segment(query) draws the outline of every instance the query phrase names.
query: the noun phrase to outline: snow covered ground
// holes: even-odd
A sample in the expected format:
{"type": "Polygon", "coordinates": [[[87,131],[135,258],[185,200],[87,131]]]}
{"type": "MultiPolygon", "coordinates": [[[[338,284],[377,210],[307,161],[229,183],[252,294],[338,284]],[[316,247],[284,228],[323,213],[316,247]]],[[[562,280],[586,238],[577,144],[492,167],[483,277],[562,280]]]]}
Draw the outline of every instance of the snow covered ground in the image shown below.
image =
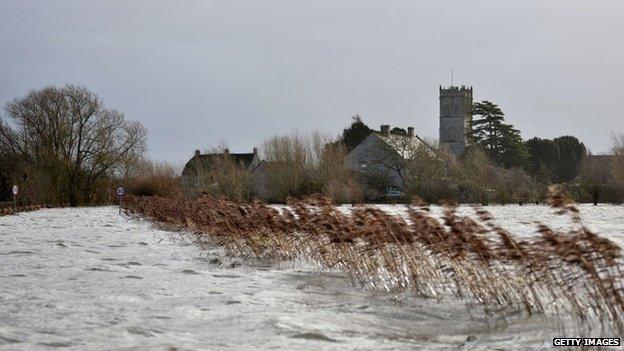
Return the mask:
{"type": "MultiPolygon", "coordinates": [[[[155,229],[148,223],[120,217],[114,207],[103,208],[49,209],[0,218],[0,350],[41,350],[62,348],[80,350],[180,350],[301,349],[318,350],[373,349],[377,350],[412,349],[442,350],[447,349],[548,349],[553,336],[561,336],[560,320],[520,317],[503,321],[484,316],[477,311],[467,312],[462,302],[452,301],[442,303],[414,296],[408,292],[397,294],[366,291],[353,286],[344,276],[320,275],[309,269],[295,265],[277,267],[267,262],[232,262],[218,250],[201,250],[189,236],[155,229]]],[[[487,207],[502,224],[515,232],[532,233],[534,220],[542,220],[555,226],[564,226],[566,221],[547,214],[549,210],[541,206],[487,207]]],[[[591,228],[624,245],[624,206],[581,206],[584,217],[591,228]]],[[[385,206],[386,210],[401,213],[401,207],[385,206]]]]}

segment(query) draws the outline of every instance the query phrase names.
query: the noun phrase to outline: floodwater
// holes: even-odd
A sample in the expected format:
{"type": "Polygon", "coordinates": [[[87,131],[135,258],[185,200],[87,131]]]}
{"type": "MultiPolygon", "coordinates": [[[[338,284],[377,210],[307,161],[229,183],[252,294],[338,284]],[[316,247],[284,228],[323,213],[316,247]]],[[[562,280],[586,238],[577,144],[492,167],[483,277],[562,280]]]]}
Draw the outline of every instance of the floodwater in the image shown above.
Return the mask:
{"type": "MultiPolygon", "coordinates": [[[[48,209],[0,218],[0,350],[238,350],[247,349],[320,350],[468,350],[497,349],[503,350],[550,349],[552,338],[563,335],[562,325],[566,322],[555,318],[511,316],[504,319],[483,315],[478,309],[468,310],[461,301],[436,301],[415,296],[410,292],[395,293],[362,290],[340,274],[319,274],[312,268],[299,263],[275,264],[259,261],[238,261],[227,257],[218,249],[201,250],[193,241],[193,236],[154,229],[149,223],[119,216],[115,207],[102,208],[48,209]]],[[[543,218],[563,226],[565,221],[544,214],[549,210],[540,206],[507,206],[489,208],[502,223],[515,231],[531,232],[534,220],[543,218]]],[[[621,243],[624,230],[623,207],[611,206],[583,207],[582,211],[590,227],[621,243]]],[[[402,208],[389,206],[386,210],[400,213],[402,208]]]]}

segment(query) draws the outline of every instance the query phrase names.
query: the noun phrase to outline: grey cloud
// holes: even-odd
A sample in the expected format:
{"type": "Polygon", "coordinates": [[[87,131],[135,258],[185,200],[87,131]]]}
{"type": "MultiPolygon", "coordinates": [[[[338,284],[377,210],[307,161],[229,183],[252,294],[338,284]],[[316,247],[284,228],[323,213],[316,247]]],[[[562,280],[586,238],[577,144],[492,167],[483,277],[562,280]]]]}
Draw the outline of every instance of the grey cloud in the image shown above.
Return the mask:
{"type": "Polygon", "coordinates": [[[414,125],[419,136],[437,137],[437,85],[450,83],[450,67],[454,67],[456,83],[474,85],[476,98],[496,101],[527,138],[534,136],[550,137],[566,134],[578,135],[594,152],[607,151],[610,131],[624,131],[623,117],[619,114],[624,88],[624,47],[620,43],[624,28],[624,4],[620,1],[389,1],[236,1],[55,1],[1,0],[0,5],[0,103],[46,85],[83,84],[100,95],[107,104],[144,123],[149,130],[150,153],[154,158],[182,162],[196,147],[205,147],[226,139],[234,151],[250,150],[269,135],[314,129],[337,134],[357,112],[370,124],[414,125]]]}

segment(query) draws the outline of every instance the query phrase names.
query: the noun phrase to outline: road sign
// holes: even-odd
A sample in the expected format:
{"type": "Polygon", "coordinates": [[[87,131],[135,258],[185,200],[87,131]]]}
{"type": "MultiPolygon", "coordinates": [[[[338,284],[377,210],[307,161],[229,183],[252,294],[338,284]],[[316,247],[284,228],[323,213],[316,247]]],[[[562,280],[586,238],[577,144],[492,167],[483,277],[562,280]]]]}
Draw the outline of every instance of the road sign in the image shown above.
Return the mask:
{"type": "Polygon", "coordinates": [[[17,195],[19,190],[18,186],[16,185],[15,184],[12,188],[12,193],[13,195],[17,195]]]}
{"type": "Polygon", "coordinates": [[[126,192],[125,188],[122,186],[118,186],[115,192],[118,197],[119,207],[119,213],[121,216],[122,210],[122,199],[126,192]]]}

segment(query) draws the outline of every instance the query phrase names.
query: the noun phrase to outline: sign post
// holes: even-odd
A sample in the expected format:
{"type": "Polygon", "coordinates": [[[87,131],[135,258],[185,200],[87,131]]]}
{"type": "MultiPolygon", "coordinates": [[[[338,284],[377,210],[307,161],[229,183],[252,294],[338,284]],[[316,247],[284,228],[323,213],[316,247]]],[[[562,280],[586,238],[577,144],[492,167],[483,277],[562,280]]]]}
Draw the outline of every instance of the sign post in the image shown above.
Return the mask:
{"type": "Polygon", "coordinates": [[[14,206],[14,210],[17,214],[17,197],[19,190],[18,186],[17,185],[13,185],[12,190],[14,206]]]}
{"type": "Polygon", "coordinates": [[[126,192],[125,188],[122,186],[118,186],[116,190],[116,194],[118,198],[119,208],[119,213],[121,216],[121,213],[122,199],[126,192]]]}

